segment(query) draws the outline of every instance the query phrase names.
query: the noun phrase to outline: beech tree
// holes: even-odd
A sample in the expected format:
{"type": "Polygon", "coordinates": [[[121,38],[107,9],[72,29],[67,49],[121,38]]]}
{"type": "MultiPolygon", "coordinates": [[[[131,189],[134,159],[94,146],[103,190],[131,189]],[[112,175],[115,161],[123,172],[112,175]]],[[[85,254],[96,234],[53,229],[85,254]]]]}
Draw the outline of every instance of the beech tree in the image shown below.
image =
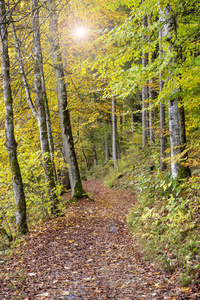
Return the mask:
{"type": "MultiPolygon", "coordinates": [[[[53,214],[59,214],[60,212],[58,208],[59,201],[58,197],[56,193],[56,186],[54,172],[52,164],[52,161],[50,153],[49,144],[47,124],[47,118],[46,120],[48,106],[45,85],[43,70],[43,64],[42,51],[40,41],[39,13],[38,9],[38,0],[32,0],[33,18],[33,30],[34,62],[34,75],[35,89],[36,99],[37,117],[40,135],[40,141],[43,159],[43,164],[45,172],[46,179],[48,183],[50,197],[52,201],[52,205],[51,210],[53,214]]],[[[49,127],[49,132],[51,132],[50,129],[49,127]]]]}
{"type": "MultiPolygon", "coordinates": [[[[149,95],[149,91],[148,84],[149,83],[145,82],[142,87],[142,144],[144,148],[146,144],[148,137],[148,115],[147,104],[147,100],[149,95]]],[[[148,53],[143,51],[142,58],[142,65],[144,69],[148,64],[148,53]]],[[[144,27],[148,27],[147,17],[146,15],[143,19],[143,25],[144,27]]],[[[146,37],[144,35],[144,41],[146,37]]]]}
{"type": "Polygon", "coordinates": [[[85,192],[82,186],[79,169],[76,156],[74,145],[72,132],[69,112],[67,98],[67,93],[64,76],[64,72],[62,56],[60,48],[59,38],[58,27],[57,15],[55,10],[56,4],[54,0],[49,0],[48,2],[50,15],[49,20],[49,39],[51,48],[53,67],[56,79],[56,86],[58,105],[59,114],[64,153],[66,160],[69,165],[69,175],[71,187],[72,195],[74,199],[80,198],[84,196],[85,192]]]}
{"type": "MultiPolygon", "coordinates": [[[[169,126],[171,149],[171,167],[172,175],[174,179],[179,179],[187,177],[190,175],[190,169],[184,165],[187,159],[186,144],[185,121],[184,105],[183,105],[181,97],[179,95],[179,88],[174,87],[172,94],[168,102],[169,120],[169,126]]],[[[170,6],[166,6],[160,13],[161,15],[160,19],[163,24],[163,36],[169,43],[169,51],[173,51],[174,49],[173,35],[177,36],[177,29],[178,25],[176,16],[172,14],[170,6]]],[[[171,81],[174,86],[176,86],[176,77],[171,79],[171,81]]],[[[173,64],[177,58],[176,55],[170,63],[173,64]]]]}
{"type": "Polygon", "coordinates": [[[114,163],[114,167],[116,167],[117,159],[117,124],[116,107],[116,99],[114,95],[112,95],[112,158],[114,163]]]}
{"type": "MultiPolygon", "coordinates": [[[[167,167],[167,165],[165,161],[164,160],[166,157],[165,150],[166,152],[166,142],[165,131],[166,127],[165,108],[165,104],[161,102],[160,103],[160,171],[164,171],[167,167]]],[[[164,56],[163,49],[162,40],[163,32],[163,31],[160,27],[159,32],[159,55],[160,59],[163,59],[163,54],[164,56]]],[[[159,76],[159,92],[161,93],[163,89],[164,83],[162,79],[162,73],[160,73],[159,76]]]]}
{"type": "Polygon", "coordinates": [[[15,139],[14,130],[13,102],[13,100],[10,82],[11,82],[10,73],[10,61],[8,51],[8,35],[7,28],[8,24],[7,15],[5,7],[5,0],[0,0],[0,27],[1,49],[1,61],[3,80],[3,93],[5,105],[5,122],[6,144],[9,158],[9,162],[12,175],[13,186],[16,205],[16,222],[17,230],[19,234],[27,234],[28,230],[26,215],[26,203],[21,173],[18,161],[17,154],[17,143],[15,139]]]}
{"type": "Polygon", "coordinates": [[[40,41],[39,12],[38,1],[32,1],[33,21],[33,36],[34,56],[34,70],[35,88],[36,98],[35,105],[32,100],[30,88],[24,68],[24,64],[19,40],[18,39],[12,15],[10,16],[12,29],[18,60],[20,72],[23,82],[25,88],[26,96],[28,102],[32,112],[34,116],[37,120],[40,134],[40,142],[43,159],[43,165],[45,173],[46,180],[48,184],[49,195],[52,203],[51,210],[52,214],[59,214],[58,206],[59,202],[58,197],[56,193],[56,179],[57,179],[54,161],[54,150],[53,139],[51,131],[51,126],[50,115],[48,106],[48,102],[46,93],[44,76],[43,71],[43,66],[42,51],[40,41]]]}

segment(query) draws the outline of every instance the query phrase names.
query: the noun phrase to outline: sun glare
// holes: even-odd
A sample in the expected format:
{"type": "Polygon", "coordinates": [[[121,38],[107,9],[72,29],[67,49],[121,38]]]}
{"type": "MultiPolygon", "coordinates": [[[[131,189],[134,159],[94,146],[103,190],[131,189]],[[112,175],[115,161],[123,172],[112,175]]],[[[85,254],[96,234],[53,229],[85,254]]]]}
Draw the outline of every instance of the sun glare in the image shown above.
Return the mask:
{"type": "Polygon", "coordinates": [[[81,38],[85,37],[86,33],[86,29],[83,27],[77,27],[75,30],[75,35],[79,38],[81,38]]]}

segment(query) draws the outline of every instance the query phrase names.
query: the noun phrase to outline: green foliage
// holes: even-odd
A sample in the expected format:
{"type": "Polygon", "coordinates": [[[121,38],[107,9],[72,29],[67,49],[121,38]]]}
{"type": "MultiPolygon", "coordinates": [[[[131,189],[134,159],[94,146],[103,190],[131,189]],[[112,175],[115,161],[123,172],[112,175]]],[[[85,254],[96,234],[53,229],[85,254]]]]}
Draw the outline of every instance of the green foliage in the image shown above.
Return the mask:
{"type": "Polygon", "coordinates": [[[106,175],[107,175],[109,171],[114,165],[112,160],[111,160],[106,164],[99,164],[96,166],[91,167],[89,171],[87,172],[86,173],[86,177],[89,179],[104,179],[106,175]]]}
{"type": "MultiPolygon", "coordinates": [[[[45,219],[50,218],[51,212],[51,203],[47,184],[45,180],[44,172],[41,159],[41,153],[39,150],[34,152],[22,151],[19,155],[19,161],[21,168],[21,170],[26,198],[27,214],[28,224],[29,222],[29,228],[35,227],[34,226],[45,219]]],[[[1,187],[0,196],[0,216],[1,222],[0,233],[0,243],[3,243],[2,247],[7,246],[5,241],[6,239],[10,241],[12,236],[16,239],[15,214],[15,204],[12,186],[12,181],[9,166],[6,160],[1,160],[4,167],[0,172],[0,183],[1,187]]],[[[61,190],[62,186],[58,184],[57,187],[57,194],[60,195],[61,190]]],[[[63,201],[60,196],[60,209],[63,210],[63,201]]],[[[62,166],[62,161],[58,163],[62,166]]],[[[7,158],[6,153],[4,158],[7,158]]]]}
{"type": "MultiPolygon", "coordinates": [[[[155,261],[158,267],[163,269],[168,272],[173,272],[178,266],[182,268],[182,274],[180,278],[180,284],[184,286],[194,280],[198,280],[200,249],[200,242],[199,238],[200,228],[199,223],[200,201],[200,195],[199,174],[197,171],[189,180],[174,181],[171,177],[168,171],[164,173],[159,171],[158,158],[157,149],[151,154],[136,147],[134,150],[134,154],[129,151],[127,157],[122,158],[122,163],[119,163],[117,173],[111,169],[105,180],[106,185],[127,189],[136,194],[137,200],[133,206],[127,218],[127,222],[137,240],[144,255],[147,259],[155,261]]],[[[195,157],[191,157],[192,162],[195,157]]]]}

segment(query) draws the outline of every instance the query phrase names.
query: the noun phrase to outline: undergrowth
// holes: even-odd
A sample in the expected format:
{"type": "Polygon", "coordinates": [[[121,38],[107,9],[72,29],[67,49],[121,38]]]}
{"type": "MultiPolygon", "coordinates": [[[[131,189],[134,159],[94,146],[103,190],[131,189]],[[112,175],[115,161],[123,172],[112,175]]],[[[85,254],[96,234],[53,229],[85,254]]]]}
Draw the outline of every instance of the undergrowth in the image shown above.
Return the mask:
{"type": "Polygon", "coordinates": [[[133,233],[137,238],[138,243],[146,259],[154,261],[157,267],[164,269],[167,273],[178,269],[181,273],[179,279],[181,285],[185,286],[193,282],[199,282],[200,276],[200,184],[200,179],[198,169],[194,170],[193,175],[188,179],[177,182],[172,179],[169,171],[159,172],[159,158],[157,154],[148,153],[139,149],[132,154],[131,152],[119,162],[116,170],[111,169],[105,180],[105,184],[110,187],[116,187],[120,189],[125,189],[134,192],[137,196],[137,201],[133,206],[127,218],[127,222],[133,233]]]}

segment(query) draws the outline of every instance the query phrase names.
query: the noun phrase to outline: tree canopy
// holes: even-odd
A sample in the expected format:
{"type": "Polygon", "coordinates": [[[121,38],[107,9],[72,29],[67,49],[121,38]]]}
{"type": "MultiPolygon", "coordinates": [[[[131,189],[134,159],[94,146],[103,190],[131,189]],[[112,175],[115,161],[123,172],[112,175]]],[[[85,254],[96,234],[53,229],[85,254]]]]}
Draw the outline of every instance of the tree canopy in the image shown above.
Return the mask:
{"type": "MultiPolygon", "coordinates": [[[[161,1],[114,0],[110,1],[95,0],[79,1],[53,0],[45,1],[11,1],[0,1],[5,4],[6,11],[1,17],[1,44],[5,39],[4,26],[8,33],[8,46],[10,82],[12,93],[15,136],[18,146],[18,157],[26,199],[29,223],[34,222],[50,215],[53,201],[62,207],[60,196],[62,188],[60,175],[62,168],[68,168],[73,193],[80,197],[85,195],[80,179],[91,174],[101,166],[105,168],[113,165],[113,161],[121,159],[129,147],[133,152],[136,145],[159,156],[159,165],[164,161],[166,165],[172,165],[172,176],[177,180],[190,176],[193,169],[198,166],[200,111],[200,86],[199,82],[200,60],[200,42],[199,1],[195,0],[189,2],[185,0],[161,1]],[[39,103],[44,107],[44,126],[38,130],[37,118],[39,103]],[[50,127],[52,139],[47,136],[47,148],[40,147],[41,135],[50,127]],[[161,106],[165,111],[165,117],[160,126],[161,106]],[[166,142],[160,156],[161,135],[166,142]],[[52,163],[52,172],[45,171],[45,156],[47,167],[52,163]],[[37,89],[37,82],[41,84],[42,98],[38,100],[41,95],[37,89]],[[178,165],[178,171],[173,174],[173,164],[178,165]],[[33,22],[35,10],[38,14],[37,22],[33,22]],[[169,109],[176,104],[177,114],[169,109]],[[50,176],[56,183],[49,185],[50,176]],[[111,109],[115,98],[115,110],[111,109]],[[115,155],[112,148],[114,144],[116,148],[115,155]],[[16,36],[13,35],[13,24],[16,36]],[[23,65],[23,71],[20,65],[20,60],[23,65]],[[36,51],[39,55],[36,61],[36,51]]],[[[11,173],[5,145],[5,108],[3,98],[3,86],[0,102],[0,157],[1,161],[0,180],[0,195],[1,199],[0,216],[5,227],[7,222],[13,225],[15,221],[15,214],[13,190],[11,186],[11,173]]],[[[1,73],[4,78],[3,69],[1,73]]]]}

